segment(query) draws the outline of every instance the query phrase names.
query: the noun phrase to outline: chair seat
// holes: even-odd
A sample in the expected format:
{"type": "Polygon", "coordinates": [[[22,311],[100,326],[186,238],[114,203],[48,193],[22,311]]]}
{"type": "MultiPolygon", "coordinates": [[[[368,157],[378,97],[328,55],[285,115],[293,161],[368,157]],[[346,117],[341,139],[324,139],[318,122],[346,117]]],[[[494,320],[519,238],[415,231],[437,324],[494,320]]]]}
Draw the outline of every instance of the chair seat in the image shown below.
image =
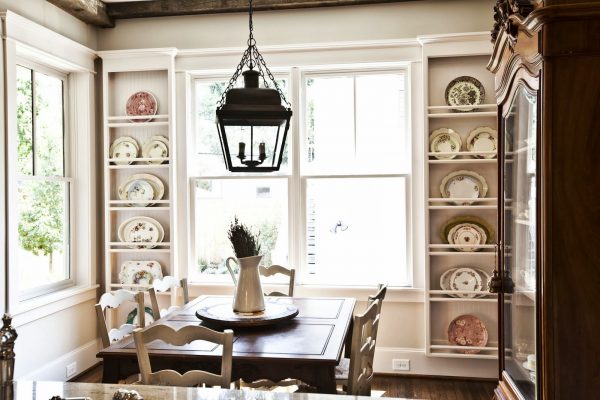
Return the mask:
{"type": "Polygon", "coordinates": [[[348,381],[350,365],[350,359],[348,358],[342,358],[337,366],[336,365],[335,371],[335,375],[336,383],[341,384],[345,383],[348,381]]]}

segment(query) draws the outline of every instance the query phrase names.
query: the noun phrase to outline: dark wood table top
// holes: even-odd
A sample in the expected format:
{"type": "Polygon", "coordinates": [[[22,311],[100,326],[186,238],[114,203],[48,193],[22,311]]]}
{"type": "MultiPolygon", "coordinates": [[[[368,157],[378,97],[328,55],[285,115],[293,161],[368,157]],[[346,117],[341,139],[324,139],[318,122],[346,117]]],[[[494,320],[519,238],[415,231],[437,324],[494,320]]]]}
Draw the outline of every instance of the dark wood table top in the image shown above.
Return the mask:
{"type": "MultiPolygon", "coordinates": [[[[252,361],[290,362],[296,360],[306,364],[324,364],[335,365],[340,360],[345,339],[348,333],[355,304],[355,298],[301,298],[271,297],[265,301],[292,303],[298,308],[299,314],[292,320],[280,324],[248,328],[234,328],[233,362],[252,361]]],[[[215,359],[221,355],[220,347],[204,341],[196,341],[184,346],[172,346],[160,341],[156,341],[148,345],[150,355],[157,358],[166,357],[215,359]]],[[[198,308],[221,302],[232,302],[231,296],[201,296],[183,307],[158,320],[153,324],[166,324],[176,329],[191,324],[200,324],[215,328],[199,320],[195,314],[198,308]]],[[[124,357],[136,357],[135,345],[131,336],[100,351],[97,356],[101,358],[124,357]]]]}

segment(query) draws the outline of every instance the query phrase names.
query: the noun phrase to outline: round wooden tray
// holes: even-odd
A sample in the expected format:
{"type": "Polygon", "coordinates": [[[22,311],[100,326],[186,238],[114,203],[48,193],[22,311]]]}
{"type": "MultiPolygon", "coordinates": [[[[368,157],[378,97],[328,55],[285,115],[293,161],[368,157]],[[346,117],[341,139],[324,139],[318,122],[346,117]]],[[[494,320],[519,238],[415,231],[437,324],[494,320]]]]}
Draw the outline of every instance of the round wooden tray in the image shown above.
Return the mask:
{"type": "Polygon", "coordinates": [[[284,304],[265,301],[265,311],[256,313],[237,313],[233,311],[232,304],[230,300],[225,303],[214,304],[200,308],[196,311],[196,316],[201,320],[221,326],[226,327],[246,327],[261,326],[275,324],[292,319],[298,314],[298,308],[291,304],[284,304]]]}

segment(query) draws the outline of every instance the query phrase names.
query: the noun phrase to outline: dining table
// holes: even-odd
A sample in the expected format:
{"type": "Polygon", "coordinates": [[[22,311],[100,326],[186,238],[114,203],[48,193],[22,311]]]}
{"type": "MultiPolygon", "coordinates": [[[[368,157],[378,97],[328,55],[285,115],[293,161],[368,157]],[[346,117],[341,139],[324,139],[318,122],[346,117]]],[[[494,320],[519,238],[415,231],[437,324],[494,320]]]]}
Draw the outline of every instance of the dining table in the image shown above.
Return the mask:
{"type": "MultiPolygon", "coordinates": [[[[343,354],[344,345],[349,343],[354,308],[357,301],[353,298],[329,297],[265,297],[265,303],[294,305],[299,313],[293,318],[268,325],[232,326],[234,334],[232,368],[232,382],[240,379],[251,382],[261,379],[268,379],[275,382],[289,378],[301,380],[305,384],[314,387],[318,393],[336,393],[335,369],[343,354]]],[[[182,373],[189,370],[198,369],[220,373],[222,346],[199,340],[178,347],[157,340],[146,344],[153,370],[172,369],[182,373]]],[[[96,357],[103,359],[103,383],[115,383],[139,372],[133,336],[129,336],[101,350],[96,357]]],[[[153,322],[153,324],[164,324],[176,330],[189,325],[202,325],[218,330],[227,329],[227,325],[214,325],[215,321],[201,320],[196,312],[220,304],[232,304],[232,296],[199,296],[182,307],[153,322]]]]}

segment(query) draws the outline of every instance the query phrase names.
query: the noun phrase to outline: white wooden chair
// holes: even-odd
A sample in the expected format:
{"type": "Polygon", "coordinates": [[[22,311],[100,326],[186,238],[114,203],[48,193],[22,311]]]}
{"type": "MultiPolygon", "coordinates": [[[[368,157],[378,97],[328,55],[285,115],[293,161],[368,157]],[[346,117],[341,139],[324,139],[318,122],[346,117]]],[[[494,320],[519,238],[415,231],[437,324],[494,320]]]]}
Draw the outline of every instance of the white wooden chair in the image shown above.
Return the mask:
{"type": "Polygon", "coordinates": [[[157,279],[153,281],[153,286],[148,290],[150,298],[153,316],[155,320],[162,317],[170,312],[179,308],[180,307],[174,305],[165,310],[166,309],[160,309],[156,292],[163,292],[174,289],[179,287],[182,288],[183,294],[183,302],[185,306],[189,301],[188,286],[186,277],[180,280],[178,278],[171,276],[166,276],[161,279],[157,279]]]}
{"type": "Polygon", "coordinates": [[[95,305],[95,308],[99,325],[103,347],[108,347],[112,342],[120,340],[124,337],[129,335],[138,327],[145,327],[144,292],[133,292],[122,289],[112,292],[104,293],[100,298],[99,303],[95,305]],[[108,329],[105,313],[106,309],[116,309],[128,302],[133,302],[137,304],[138,325],[126,323],[117,328],[108,329]]]}
{"type": "Polygon", "coordinates": [[[266,267],[262,266],[259,267],[259,273],[261,276],[268,277],[278,274],[281,274],[289,277],[288,288],[288,293],[286,294],[278,291],[274,291],[269,293],[265,293],[265,295],[270,296],[287,296],[292,297],[294,293],[295,279],[295,269],[289,269],[279,265],[271,265],[270,267],[266,267]]]}
{"type": "Polygon", "coordinates": [[[344,370],[342,363],[336,367],[336,384],[347,387],[346,394],[358,396],[370,396],[371,392],[371,384],[373,377],[373,361],[376,343],[376,339],[380,317],[381,303],[383,301],[378,299],[371,302],[364,313],[354,316],[351,349],[351,354],[347,371],[344,370]]]}
{"type": "Polygon", "coordinates": [[[230,388],[232,365],[233,331],[228,329],[221,333],[202,326],[186,326],[176,331],[167,325],[152,325],[145,329],[136,329],[133,334],[136,347],[138,362],[141,375],[141,383],[147,385],[180,386],[188,387],[195,386],[219,386],[223,388],[230,388]],[[173,345],[182,346],[197,340],[207,341],[222,345],[221,375],[199,370],[191,370],[181,374],[173,370],[152,371],[150,360],[146,344],[156,340],[160,340],[173,345]]]}

